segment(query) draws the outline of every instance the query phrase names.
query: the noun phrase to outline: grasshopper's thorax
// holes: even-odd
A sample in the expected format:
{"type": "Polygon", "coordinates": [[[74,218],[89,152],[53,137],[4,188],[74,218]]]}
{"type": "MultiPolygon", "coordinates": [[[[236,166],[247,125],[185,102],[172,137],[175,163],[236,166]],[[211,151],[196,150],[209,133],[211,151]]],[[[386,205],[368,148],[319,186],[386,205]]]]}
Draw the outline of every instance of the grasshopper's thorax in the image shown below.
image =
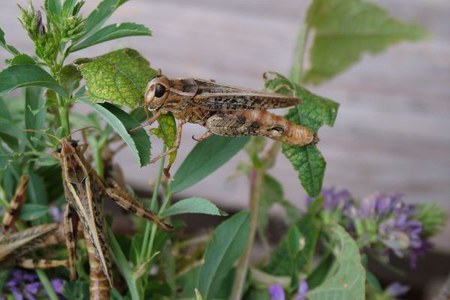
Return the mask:
{"type": "Polygon", "coordinates": [[[185,122],[197,124],[203,126],[205,126],[207,119],[217,113],[216,111],[211,111],[197,107],[187,106],[183,111],[177,112],[172,112],[175,118],[179,120],[184,120],[185,122]]]}

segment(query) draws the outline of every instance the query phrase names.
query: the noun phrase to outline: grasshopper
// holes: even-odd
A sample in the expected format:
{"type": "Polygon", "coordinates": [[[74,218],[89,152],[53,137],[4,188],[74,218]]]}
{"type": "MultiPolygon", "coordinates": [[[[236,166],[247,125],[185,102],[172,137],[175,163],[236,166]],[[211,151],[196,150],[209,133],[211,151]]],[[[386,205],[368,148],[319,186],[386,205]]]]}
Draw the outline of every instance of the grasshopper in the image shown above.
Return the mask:
{"type": "Polygon", "coordinates": [[[319,140],[311,129],[289,121],[283,117],[270,113],[267,109],[283,108],[300,104],[300,99],[268,92],[252,90],[224,85],[208,80],[190,78],[170,79],[164,75],[159,75],[148,83],[145,94],[145,108],[149,111],[155,111],[155,115],[146,122],[144,126],[151,124],[158,118],[160,114],[172,113],[179,122],[177,128],[177,137],[173,148],[154,158],[152,162],[177,149],[180,143],[182,126],[186,123],[193,123],[206,127],[207,132],[197,139],[193,137],[197,142],[214,134],[224,136],[242,136],[247,135],[267,137],[293,146],[303,146],[315,143],[319,140]]]}
{"type": "Polygon", "coordinates": [[[22,176],[16,192],[9,205],[3,217],[3,233],[0,237],[0,266],[13,265],[17,265],[24,268],[33,269],[38,268],[43,269],[57,267],[68,267],[68,260],[28,259],[23,256],[39,249],[45,248],[52,245],[58,244],[64,241],[64,232],[60,224],[55,223],[36,226],[17,232],[12,232],[15,221],[22,205],[25,200],[26,189],[29,179],[27,176],[22,176]]]}
{"type": "Polygon", "coordinates": [[[109,286],[113,285],[105,227],[103,208],[103,198],[109,198],[125,209],[133,213],[156,223],[164,230],[171,230],[172,227],[150,211],[145,209],[142,204],[122,190],[115,187],[106,186],[92,167],[86,160],[76,141],[66,139],[62,139],[57,151],[61,163],[64,188],[66,200],[68,204],[65,213],[64,221],[67,234],[66,244],[69,252],[69,265],[72,278],[76,277],[74,261],[75,257],[75,230],[79,220],[83,228],[83,231],[89,256],[91,281],[90,283],[91,299],[109,299],[109,286]]]}

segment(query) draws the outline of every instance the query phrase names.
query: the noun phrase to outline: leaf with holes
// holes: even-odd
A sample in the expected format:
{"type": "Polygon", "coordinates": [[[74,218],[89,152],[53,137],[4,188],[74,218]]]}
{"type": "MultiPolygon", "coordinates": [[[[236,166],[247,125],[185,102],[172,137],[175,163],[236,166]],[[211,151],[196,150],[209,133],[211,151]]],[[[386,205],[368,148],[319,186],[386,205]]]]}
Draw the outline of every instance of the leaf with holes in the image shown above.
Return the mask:
{"type": "Polygon", "coordinates": [[[75,63],[79,68],[83,77],[86,81],[87,86],[86,93],[90,102],[95,103],[99,103],[107,101],[115,104],[126,105],[134,108],[143,104],[146,85],[152,78],[156,76],[157,72],[150,68],[149,62],[136,51],[132,49],[120,49],[92,59],[78,59],[75,63]]]}

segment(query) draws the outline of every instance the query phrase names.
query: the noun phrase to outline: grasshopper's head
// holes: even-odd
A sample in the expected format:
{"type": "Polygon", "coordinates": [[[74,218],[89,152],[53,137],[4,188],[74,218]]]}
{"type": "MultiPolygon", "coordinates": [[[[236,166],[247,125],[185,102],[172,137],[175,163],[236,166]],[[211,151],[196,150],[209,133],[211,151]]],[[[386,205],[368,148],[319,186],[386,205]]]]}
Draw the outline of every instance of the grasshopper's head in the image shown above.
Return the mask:
{"type": "Polygon", "coordinates": [[[163,106],[169,95],[170,85],[170,80],[166,77],[162,75],[158,75],[158,76],[151,80],[148,84],[146,89],[145,98],[145,104],[146,108],[150,111],[154,111],[158,110],[163,106]]]}
{"type": "Polygon", "coordinates": [[[60,143],[59,145],[58,143],[57,150],[56,148],[57,153],[64,155],[73,154],[71,153],[75,152],[78,146],[78,142],[76,140],[68,139],[62,139],[60,143]]]}

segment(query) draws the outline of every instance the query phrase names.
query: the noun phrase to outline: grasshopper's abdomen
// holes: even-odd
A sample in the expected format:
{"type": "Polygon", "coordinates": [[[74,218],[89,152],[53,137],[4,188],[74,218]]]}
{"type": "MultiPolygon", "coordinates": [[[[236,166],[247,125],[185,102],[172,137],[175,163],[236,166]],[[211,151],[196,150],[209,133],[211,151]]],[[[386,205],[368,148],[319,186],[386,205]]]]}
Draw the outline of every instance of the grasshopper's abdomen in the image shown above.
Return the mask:
{"type": "Polygon", "coordinates": [[[88,237],[85,239],[88,252],[89,257],[90,273],[90,299],[101,300],[110,299],[110,284],[107,277],[104,272],[100,261],[97,256],[94,246],[88,237]]]}
{"type": "Polygon", "coordinates": [[[244,135],[261,136],[267,137],[290,145],[303,146],[316,142],[315,136],[312,130],[306,127],[291,122],[285,118],[271,113],[265,110],[239,110],[225,113],[218,113],[210,117],[207,121],[206,126],[212,134],[227,136],[240,136],[244,135]]]}

